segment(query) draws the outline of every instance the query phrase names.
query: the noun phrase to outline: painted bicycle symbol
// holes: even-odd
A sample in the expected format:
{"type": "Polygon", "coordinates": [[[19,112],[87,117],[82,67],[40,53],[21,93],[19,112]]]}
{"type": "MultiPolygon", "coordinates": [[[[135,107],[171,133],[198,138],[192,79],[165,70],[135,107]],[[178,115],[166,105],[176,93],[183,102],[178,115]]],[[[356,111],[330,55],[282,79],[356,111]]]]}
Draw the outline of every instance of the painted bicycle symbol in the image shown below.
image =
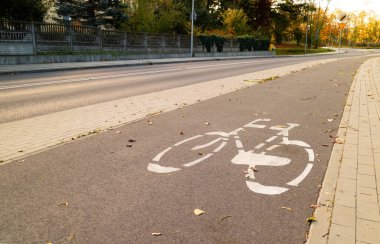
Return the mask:
{"type": "Polygon", "coordinates": [[[272,126],[268,128],[279,132],[259,144],[255,146],[253,150],[245,151],[238,132],[245,131],[245,128],[260,129],[266,128],[265,122],[269,122],[271,119],[257,119],[242,127],[228,133],[224,132],[210,132],[203,135],[199,135],[183,140],[164,150],[157,155],[147,167],[149,171],[157,173],[169,173],[178,171],[184,168],[191,167],[204,161],[219,152],[226,146],[228,141],[233,137],[238,153],[232,158],[231,163],[239,165],[249,165],[246,174],[246,185],[252,192],[269,195],[274,195],[283,193],[289,190],[293,186],[297,186],[305,179],[312,169],[314,160],[314,152],[310,145],[300,140],[289,140],[289,131],[298,126],[299,124],[287,123],[287,126],[272,126]],[[308,159],[303,170],[293,179],[285,184],[287,186],[281,186],[265,185],[257,182],[255,175],[255,166],[284,166],[291,163],[292,159],[271,154],[276,148],[278,148],[284,145],[298,147],[305,150],[308,159]],[[213,150],[197,159],[192,161],[186,162],[179,167],[162,166],[171,160],[164,157],[173,149],[191,142],[199,138],[203,138],[209,136],[216,137],[204,144],[193,146],[191,150],[196,151],[212,147],[213,150]]]}

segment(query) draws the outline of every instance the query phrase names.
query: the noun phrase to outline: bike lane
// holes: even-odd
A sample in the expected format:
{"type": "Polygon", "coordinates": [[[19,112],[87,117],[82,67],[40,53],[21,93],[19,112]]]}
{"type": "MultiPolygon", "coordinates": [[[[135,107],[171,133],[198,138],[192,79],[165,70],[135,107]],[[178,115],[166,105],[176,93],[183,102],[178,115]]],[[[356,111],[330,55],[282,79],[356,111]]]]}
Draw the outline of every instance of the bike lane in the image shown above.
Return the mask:
{"type": "Polygon", "coordinates": [[[303,243],[309,226],[306,220],[314,212],[310,205],[316,203],[349,88],[355,72],[365,58],[355,58],[318,66],[280,78],[264,82],[258,85],[164,114],[154,116],[101,134],[76,141],[1,167],[0,174],[1,199],[0,224],[0,242],[102,243],[106,242],[127,243],[303,243]],[[198,217],[193,211],[198,208],[206,212],[198,217]],[[291,124],[297,124],[286,133],[291,124]],[[162,233],[158,237],[151,233],[162,233]],[[272,186],[280,188],[266,188],[272,186]]]}

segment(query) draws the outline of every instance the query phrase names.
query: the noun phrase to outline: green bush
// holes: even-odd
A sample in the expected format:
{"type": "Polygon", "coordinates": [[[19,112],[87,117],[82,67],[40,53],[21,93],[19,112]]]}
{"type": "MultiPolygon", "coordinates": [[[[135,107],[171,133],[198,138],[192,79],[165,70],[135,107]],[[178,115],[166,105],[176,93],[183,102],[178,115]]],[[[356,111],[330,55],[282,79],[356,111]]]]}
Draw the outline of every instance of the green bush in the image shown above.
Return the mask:
{"type": "Polygon", "coordinates": [[[224,37],[215,35],[205,35],[205,34],[199,36],[199,40],[200,40],[204,49],[205,47],[207,52],[211,52],[211,48],[215,45],[217,49],[217,52],[222,52],[223,50],[225,39],[224,37]]]}
{"type": "Polygon", "coordinates": [[[265,51],[269,50],[270,43],[269,39],[264,38],[252,37],[254,36],[244,35],[246,36],[242,36],[238,37],[239,47],[240,51],[244,51],[248,50],[249,51],[265,51]]]}

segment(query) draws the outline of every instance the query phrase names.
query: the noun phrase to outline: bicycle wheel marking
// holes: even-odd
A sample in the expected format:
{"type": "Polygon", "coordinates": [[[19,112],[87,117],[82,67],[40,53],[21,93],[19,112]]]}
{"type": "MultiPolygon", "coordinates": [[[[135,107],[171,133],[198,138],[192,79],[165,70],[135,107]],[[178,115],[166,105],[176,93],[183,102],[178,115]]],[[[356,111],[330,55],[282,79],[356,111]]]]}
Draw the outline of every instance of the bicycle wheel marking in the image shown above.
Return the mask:
{"type": "Polygon", "coordinates": [[[287,183],[287,185],[296,186],[298,186],[300,182],[302,182],[310,172],[313,166],[313,164],[312,163],[308,163],[305,169],[304,170],[298,177],[287,183]]]}
{"type": "Polygon", "coordinates": [[[270,151],[276,148],[280,147],[280,145],[273,145],[269,147],[265,150],[270,151]]]}
{"type": "Polygon", "coordinates": [[[224,149],[224,146],[228,143],[225,141],[221,143],[217,148],[213,150],[214,153],[219,152],[223,147],[224,149]]]}
{"type": "Polygon", "coordinates": [[[265,142],[267,143],[271,142],[277,138],[279,136],[272,136],[272,137],[266,140],[265,142]]]}
{"type": "Polygon", "coordinates": [[[309,157],[309,161],[312,162],[314,162],[315,158],[314,151],[312,149],[308,148],[304,150],[308,151],[307,152],[309,157]]]}
{"type": "Polygon", "coordinates": [[[148,166],[148,170],[156,173],[169,173],[177,171],[181,170],[178,168],[170,167],[166,167],[156,164],[150,163],[148,166]]]}
{"type": "Polygon", "coordinates": [[[192,150],[197,150],[205,148],[214,144],[221,140],[222,140],[222,138],[218,138],[208,143],[201,145],[196,146],[191,149],[192,150]]]}
{"type": "MultiPolygon", "coordinates": [[[[282,145],[287,145],[300,147],[304,149],[307,155],[308,161],[300,174],[292,180],[285,184],[289,186],[298,186],[308,175],[312,169],[315,158],[314,152],[310,145],[300,140],[289,140],[289,131],[300,125],[288,122],[286,126],[270,126],[269,129],[278,131],[276,135],[272,136],[255,146],[254,150],[246,151],[240,138],[238,133],[246,128],[262,129],[268,126],[260,123],[272,121],[269,119],[257,119],[242,127],[234,130],[228,133],[219,131],[215,132],[209,132],[202,135],[198,135],[185,139],[162,151],[157,156],[153,158],[153,162],[159,162],[165,154],[166,154],[172,149],[185,143],[202,137],[205,135],[216,136],[216,139],[203,144],[194,146],[191,150],[197,150],[206,148],[215,145],[216,148],[213,151],[193,161],[182,164],[182,167],[190,167],[200,163],[206,160],[224,148],[230,138],[234,139],[238,153],[231,159],[231,163],[239,165],[247,165],[248,169],[245,173],[247,187],[253,192],[268,195],[274,195],[281,194],[289,190],[287,187],[264,185],[258,182],[255,176],[255,166],[262,166],[279,167],[287,165],[291,163],[293,159],[285,157],[270,155],[270,152],[282,145]],[[276,140],[276,144],[272,143],[276,140]]],[[[181,170],[181,168],[162,166],[155,163],[149,163],[148,170],[157,173],[169,173],[181,170]]],[[[200,153],[198,155],[204,155],[200,153]]]]}
{"type": "Polygon", "coordinates": [[[212,156],[214,154],[210,153],[206,155],[201,158],[185,164],[183,164],[183,166],[188,167],[192,166],[199,163],[208,158],[212,156]]]}
{"type": "Polygon", "coordinates": [[[169,147],[163,151],[156,156],[153,160],[153,161],[158,162],[164,154],[171,150],[172,148],[173,147],[169,147]]]}
{"type": "Polygon", "coordinates": [[[192,140],[195,139],[202,137],[204,136],[202,135],[199,135],[192,137],[181,141],[175,144],[174,146],[178,146],[182,144],[192,140]]]}
{"type": "Polygon", "coordinates": [[[255,149],[259,149],[263,147],[264,145],[265,147],[265,143],[261,143],[255,147],[255,149]]]}
{"type": "Polygon", "coordinates": [[[276,195],[281,194],[289,190],[290,189],[282,187],[274,186],[266,186],[261,184],[257,182],[250,181],[246,181],[246,184],[249,189],[254,192],[267,195],[276,195]]]}

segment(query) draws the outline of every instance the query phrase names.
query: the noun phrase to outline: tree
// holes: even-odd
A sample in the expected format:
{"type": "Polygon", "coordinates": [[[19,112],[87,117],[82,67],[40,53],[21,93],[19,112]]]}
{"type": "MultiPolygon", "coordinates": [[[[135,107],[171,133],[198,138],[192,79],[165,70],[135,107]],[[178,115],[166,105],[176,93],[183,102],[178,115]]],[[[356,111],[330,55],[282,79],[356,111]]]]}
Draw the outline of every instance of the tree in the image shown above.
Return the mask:
{"type": "Polygon", "coordinates": [[[56,2],[57,12],[58,15],[65,18],[58,20],[65,22],[69,16],[70,20],[76,21],[84,25],[97,27],[102,25],[108,28],[120,28],[123,23],[127,21],[127,16],[125,12],[127,5],[120,0],[59,0],[56,2]]]}
{"type": "Polygon", "coordinates": [[[242,9],[227,9],[222,15],[224,28],[226,29],[227,33],[232,34],[241,35],[246,34],[249,28],[247,24],[248,20],[248,18],[242,9]]]}
{"type": "Polygon", "coordinates": [[[188,31],[186,16],[185,15],[186,9],[182,3],[176,2],[172,0],[161,0],[157,1],[143,0],[137,0],[132,3],[129,11],[130,19],[124,27],[127,31],[142,32],[174,33],[182,34],[186,34],[188,31]]]}
{"type": "Polygon", "coordinates": [[[48,10],[50,1],[45,0],[0,0],[0,20],[24,21],[35,21],[42,22],[48,10]]]}

